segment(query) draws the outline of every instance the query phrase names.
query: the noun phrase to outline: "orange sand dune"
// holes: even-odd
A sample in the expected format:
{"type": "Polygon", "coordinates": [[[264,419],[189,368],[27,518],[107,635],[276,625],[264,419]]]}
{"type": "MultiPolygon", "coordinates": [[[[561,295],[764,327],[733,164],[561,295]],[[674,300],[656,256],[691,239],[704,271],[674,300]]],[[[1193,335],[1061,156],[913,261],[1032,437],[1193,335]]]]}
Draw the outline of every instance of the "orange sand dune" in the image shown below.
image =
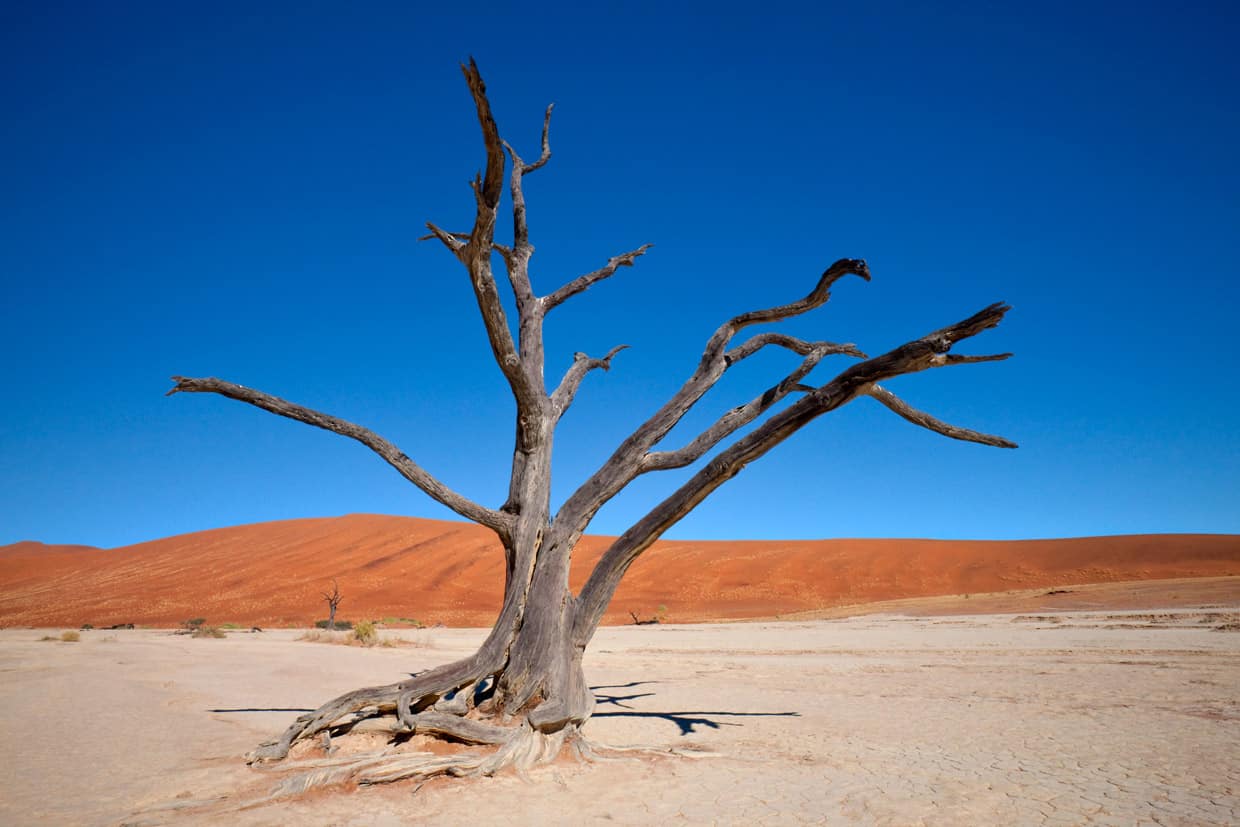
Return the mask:
{"type": "MultiPolygon", "coordinates": [[[[341,618],[408,618],[455,626],[489,626],[498,610],[503,579],[501,552],[491,532],[470,524],[378,515],[349,515],[344,517],[282,521],[204,531],[110,550],[25,542],[0,548],[0,626],[101,626],[122,623],[172,626],[189,617],[259,626],[307,625],[327,614],[320,594],[337,578],[343,596],[341,618]]],[[[941,595],[990,593],[1078,584],[1240,575],[1240,535],[1143,535],[1030,541],[847,540],[710,542],[662,541],[632,566],[613,603],[606,622],[630,622],[629,610],[647,618],[664,606],[668,622],[769,617],[850,605],[941,595]]],[[[573,581],[579,587],[609,539],[588,536],[577,550],[573,581]]]]}

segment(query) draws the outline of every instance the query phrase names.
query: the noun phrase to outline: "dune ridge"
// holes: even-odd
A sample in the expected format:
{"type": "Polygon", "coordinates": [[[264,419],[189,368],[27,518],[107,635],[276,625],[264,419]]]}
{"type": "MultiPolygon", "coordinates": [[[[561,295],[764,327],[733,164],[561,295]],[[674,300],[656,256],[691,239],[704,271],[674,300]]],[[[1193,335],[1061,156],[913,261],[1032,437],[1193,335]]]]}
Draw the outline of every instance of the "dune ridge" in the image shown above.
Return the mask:
{"type": "MultiPolygon", "coordinates": [[[[0,626],[174,625],[190,617],[258,626],[303,626],[327,615],[321,595],[335,577],[344,596],[340,618],[408,618],[454,626],[488,626],[498,610],[503,579],[502,553],[490,531],[471,524],[384,515],[353,514],[341,517],[289,520],[208,530],[112,549],[22,542],[0,548],[0,626]]],[[[1177,534],[1014,541],[969,541],[850,539],[803,541],[660,541],[631,568],[604,622],[631,623],[630,611],[647,618],[662,609],[670,623],[798,615],[878,602],[947,595],[1002,593],[1086,584],[1192,578],[1229,578],[1223,589],[1240,590],[1240,536],[1177,534]]],[[[573,585],[579,587],[610,538],[586,536],[574,555],[573,585]]]]}

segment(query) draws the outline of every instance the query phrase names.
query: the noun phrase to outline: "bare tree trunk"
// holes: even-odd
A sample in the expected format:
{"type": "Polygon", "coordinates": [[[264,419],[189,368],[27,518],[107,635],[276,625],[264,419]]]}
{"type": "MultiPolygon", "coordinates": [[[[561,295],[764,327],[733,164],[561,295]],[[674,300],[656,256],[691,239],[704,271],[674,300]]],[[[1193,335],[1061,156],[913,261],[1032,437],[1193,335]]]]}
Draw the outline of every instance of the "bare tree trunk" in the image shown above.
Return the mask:
{"type": "Polygon", "coordinates": [[[329,605],[329,615],[327,628],[329,632],[334,632],[336,628],[335,618],[338,606],[342,599],[337,581],[333,579],[333,591],[329,593],[325,591],[322,595],[329,605]]]}
{"type": "MultiPolygon", "coordinates": [[[[596,359],[579,352],[553,391],[544,382],[543,324],[548,312],[633,263],[650,249],[647,243],[541,297],[532,288],[528,267],[534,250],[529,240],[522,178],[548,162],[550,106],[544,119],[540,157],[528,164],[500,137],[479,71],[472,61],[462,68],[475,104],[486,153],[485,171],[471,181],[476,204],[473,229],[450,233],[429,222],[430,238],[438,239],[466,268],[492,352],[516,402],[515,436],[508,499],[497,510],[481,505],[450,489],[386,439],[359,425],[221,379],[176,377],[172,392],[214,393],[348,437],[366,445],[414,485],[461,516],[493,529],[505,548],[505,593],[496,623],[476,654],[396,683],[351,691],[298,718],[278,739],[260,746],[250,757],[255,762],[283,760],[294,746],[322,733],[343,734],[365,718],[393,717],[395,739],[434,737],[497,749],[444,757],[393,748],[384,753],[304,762],[306,773],[286,782],[285,793],[344,780],[373,783],[440,774],[492,773],[505,766],[522,767],[553,758],[566,743],[588,752],[580,732],[595,704],[582,669],[582,657],[625,571],[654,541],[724,483],[813,420],[860,397],[872,397],[907,421],[951,438],[999,447],[1016,447],[1007,440],[945,423],[907,404],[877,383],[890,378],[940,367],[1003,360],[1011,354],[960,356],[950,352],[955,344],[997,325],[1009,308],[998,303],[872,359],[851,344],[804,340],[771,331],[734,343],[742,329],[804,314],[828,302],[833,284],[848,274],[871,279],[865,260],[840,259],[825,270],[810,293],[794,302],[736,315],[722,324],[707,342],[698,365],[678,392],[638,427],[553,515],[550,504],[553,433],[589,373],[608,369],[623,345],[596,359]],[[601,507],[640,475],[690,466],[717,449],[712,459],[610,545],[577,595],[568,588],[572,551],[601,507]],[[714,423],[679,448],[659,448],[670,432],[733,365],[770,346],[800,357],[790,370],[755,399],[723,413],[714,423]],[[494,240],[507,151],[511,161],[512,244],[494,240]],[[496,252],[502,258],[517,310],[515,333],[500,300],[491,262],[496,252]],[[810,374],[831,355],[861,360],[822,384],[809,384],[810,374]],[[748,434],[729,442],[740,429],[753,424],[748,434]]],[[[339,588],[328,598],[333,628],[339,588]]]]}

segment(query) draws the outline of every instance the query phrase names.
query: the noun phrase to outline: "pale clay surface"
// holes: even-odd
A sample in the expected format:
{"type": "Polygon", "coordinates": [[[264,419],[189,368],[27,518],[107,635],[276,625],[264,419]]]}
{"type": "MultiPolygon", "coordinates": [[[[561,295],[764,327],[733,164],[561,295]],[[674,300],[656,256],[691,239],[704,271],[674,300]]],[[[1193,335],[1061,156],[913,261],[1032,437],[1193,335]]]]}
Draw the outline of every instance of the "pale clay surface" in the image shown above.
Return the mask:
{"type": "Polygon", "coordinates": [[[227,824],[231,825],[576,824],[1140,824],[1240,824],[1240,631],[1220,631],[1199,610],[1163,613],[1077,613],[1036,618],[1002,615],[938,618],[879,616],[830,621],[603,628],[587,654],[586,671],[601,703],[586,732],[597,742],[650,744],[698,751],[697,757],[639,758],[587,766],[565,761],[535,770],[529,782],[510,774],[491,779],[430,781],[415,794],[411,784],[318,794],[236,812],[194,810],[186,804],[228,794],[223,806],[263,795],[275,779],[243,765],[242,754],[277,733],[301,710],[363,684],[384,683],[472,651],[482,631],[441,629],[393,632],[421,646],[366,650],[295,641],[299,632],[231,633],[227,640],[197,640],[155,631],[88,631],[79,643],[39,642],[45,631],[0,631],[0,690],[6,758],[0,781],[0,823],[7,825],[227,824]]]}

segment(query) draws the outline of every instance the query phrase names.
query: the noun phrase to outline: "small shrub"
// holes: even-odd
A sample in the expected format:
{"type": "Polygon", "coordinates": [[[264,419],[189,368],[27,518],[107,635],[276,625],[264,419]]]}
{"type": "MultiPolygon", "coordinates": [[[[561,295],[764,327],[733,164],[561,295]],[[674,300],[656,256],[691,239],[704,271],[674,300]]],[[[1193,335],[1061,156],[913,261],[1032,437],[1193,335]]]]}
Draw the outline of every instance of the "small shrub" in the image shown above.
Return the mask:
{"type": "Polygon", "coordinates": [[[184,629],[191,631],[195,631],[201,627],[202,627],[205,622],[205,618],[200,617],[182,621],[181,626],[184,629]]]}
{"type": "MultiPolygon", "coordinates": [[[[353,624],[351,621],[343,620],[335,620],[334,630],[342,630],[346,631],[353,628],[353,624]]],[[[319,629],[328,629],[330,621],[327,619],[323,619],[315,621],[315,627],[319,629]]]]}
{"type": "Polygon", "coordinates": [[[93,625],[89,623],[85,623],[79,628],[83,631],[90,630],[94,629],[93,625]]]}
{"type": "Polygon", "coordinates": [[[198,625],[192,633],[192,637],[197,638],[213,638],[218,639],[226,637],[226,632],[222,629],[214,626],[198,625]]]}
{"type": "Polygon", "coordinates": [[[360,621],[353,626],[353,637],[360,643],[367,646],[374,645],[377,640],[377,633],[374,621],[360,621]]]}
{"type": "Polygon", "coordinates": [[[60,640],[67,642],[76,642],[80,640],[80,633],[77,631],[68,630],[70,631],[64,631],[60,636],[60,640]]]}

